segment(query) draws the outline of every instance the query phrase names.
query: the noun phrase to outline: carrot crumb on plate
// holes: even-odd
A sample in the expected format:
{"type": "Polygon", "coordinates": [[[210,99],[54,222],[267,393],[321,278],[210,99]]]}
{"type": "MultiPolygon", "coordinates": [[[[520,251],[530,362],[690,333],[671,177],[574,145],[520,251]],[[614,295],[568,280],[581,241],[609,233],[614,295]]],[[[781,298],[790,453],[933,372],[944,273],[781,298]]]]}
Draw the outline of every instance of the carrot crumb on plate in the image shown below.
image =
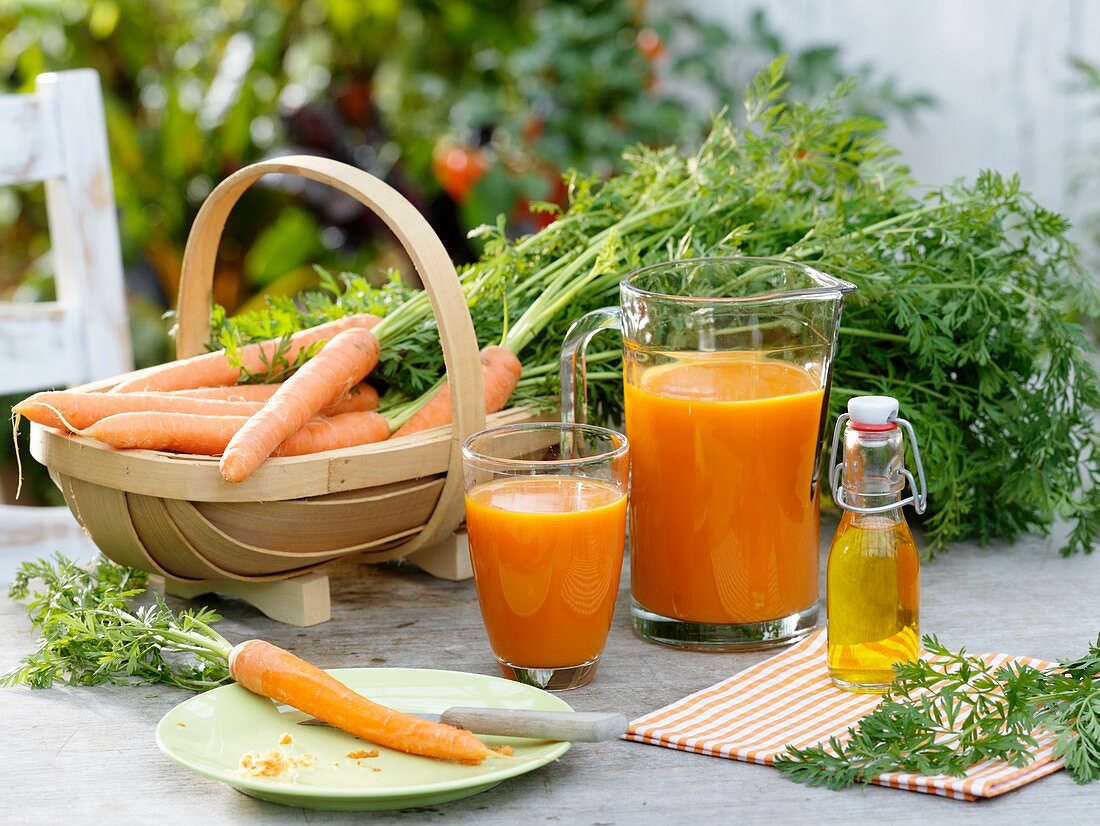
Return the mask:
{"type": "Polygon", "coordinates": [[[502,744],[490,748],[491,751],[501,756],[508,757],[512,757],[514,754],[514,748],[510,745],[506,744],[502,744]]]}
{"type": "Polygon", "coordinates": [[[181,721],[177,721],[176,725],[181,728],[186,728],[186,723],[185,723],[181,721]]]}
{"type": "Polygon", "coordinates": [[[377,749],[365,750],[360,749],[360,750],[353,751],[346,754],[346,758],[353,759],[374,758],[379,756],[379,752],[377,749]]]}
{"type": "Polygon", "coordinates": [[[281,777],[293,773],[299,769],[313,766],[317,760],[313,754],[304,754],[296,756],[275,748],[263,753],[257,751],[245,753],[240,759],[236,774],[245,777],[281,777]]]}
{"type": "Polygon", "coordinates": [[[280,745],[289,745],[293,743],[293,737],[288,733],[283,733],[278,741],[280,745]]]}

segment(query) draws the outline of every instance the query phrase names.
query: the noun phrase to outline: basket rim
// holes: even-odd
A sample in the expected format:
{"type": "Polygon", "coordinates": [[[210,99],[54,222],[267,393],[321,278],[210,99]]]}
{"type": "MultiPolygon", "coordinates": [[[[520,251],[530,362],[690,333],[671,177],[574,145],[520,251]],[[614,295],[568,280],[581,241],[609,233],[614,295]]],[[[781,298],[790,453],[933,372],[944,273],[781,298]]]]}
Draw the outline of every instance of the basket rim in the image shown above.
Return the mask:
{"type": "MultiPolygon", "coordinates": [[[[397,440],[301,456],[268,459],[250,478],[240,483],[227,483],[221,476],[216,457],[197,457],[146,450],[118,450],[89,438],[31,423],[30,453],[38,462],[61,474],[130,493],[200,502],[263,502],[306,498],[336,492],[357,490],[447,473],[454,437],[450,424],[397,440]]],[[[510,408],[487,417],[496,425],[533,420],[538,414],[529,407],[510,408]]]]}

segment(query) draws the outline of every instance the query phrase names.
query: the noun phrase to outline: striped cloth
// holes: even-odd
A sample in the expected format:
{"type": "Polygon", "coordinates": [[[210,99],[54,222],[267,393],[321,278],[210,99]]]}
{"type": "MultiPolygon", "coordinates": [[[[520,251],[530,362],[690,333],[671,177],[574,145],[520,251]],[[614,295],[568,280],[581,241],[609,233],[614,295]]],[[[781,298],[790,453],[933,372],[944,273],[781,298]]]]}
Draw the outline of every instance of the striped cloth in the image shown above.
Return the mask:
{"type": "MultiPolygon", "coordinates": [[[[626,739],[737,760],[770,765],[788,744],[805,748],[833,736],[847,740],[847,730],[879,702],[880,696],[841,691],[832,684],[827,671],[825,631],[818,631],[797,645],[726,680],[631,722],[626,739]]],[[[962,800],[995,797],[1062,768],[1062,761],[1052,758],[1053,735],[1039,731],[1033,761],[1021,769],[995,759],[976,764],[962,777],[886,773],[872,780],[878,785],[929,793],[962,800]]],[[[1051,663],[1031,658],[983,654],[983,659],[997,667],[1012,660],[1038,668],[1047,668],[1051,663]]]]}

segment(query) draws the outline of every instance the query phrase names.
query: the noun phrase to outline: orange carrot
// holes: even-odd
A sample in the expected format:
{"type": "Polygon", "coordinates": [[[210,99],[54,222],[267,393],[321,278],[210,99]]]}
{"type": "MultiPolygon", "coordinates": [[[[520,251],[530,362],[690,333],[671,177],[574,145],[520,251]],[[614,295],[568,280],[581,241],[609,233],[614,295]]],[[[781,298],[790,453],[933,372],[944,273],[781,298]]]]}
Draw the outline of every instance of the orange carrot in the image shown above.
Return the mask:
{"type": "MultiPolygon", "coordinates": [[[[217,351],[162,365],[124,381],[112,388],[111,393],[143,391],[166,391],[204,387],[235,385],[240,378],[241,370],[231,364],[224,351],[217,351]]],[[[302,350],[318,342],[327,341],[345,330],[354,329],[370,330],[381,320],[377,317],[366,314],[348,316],[291,335],[287,349],[280,353],[284,340],[277,339],[246,345],[239,350],[242,365],[250,372],[261,372],[270,368],[277,355],[291,363],[302,350]]]]}
{"type": "MultiPolygon", "coordinates": [[[[185,397],[234,401],[254,401],[265,402],[272,397],[283,383],[270,384],[240,385],[221,387],[209,387],[172,391],[172,395],[185,397]]],[[[368,384],[362,383],[355,387],[345,396],[331,402],[320,412],[325,415],[336,415],[341,413],[374,410],[379,407],[379,395],[376,389],[368,384]]]]}
{"type": "Polygon", "coordinates": [[[320,669],[285,650],[264,641],[253,639],[235,645],[229,656],[230,673],[239,685],[254,693],[286,704],[367,741],[406,753],[475,764],[481,763],[489,754],[487,747],[469,732],[441,723],[435,723],[391,709],[367,699],[320,669]]]}
{"type": "Polygon", "coordinates": [[[223,454],[220,465],[223,478],[231,482],[244,481],[284,441],[298,430],[330,401],[345,394],[372,370],[379,358],[379,344],[369,330],[349,329],[334,336],[317,355],[304,364],[246,424],[233,438],[223,454]]]}
{"type": "Polygon", "coordinates": [[[272,456],[293,456],[309,454],[383,441],[388,438],[391,430],[389,423],[384,416],[372,411],[354,411],[312,420],[288,438],[273,452],[272,456]]]}
{"type": "Polygon", "coordinates": [[[265,402],[282,386],[281,382],[264,384],[248,384],[194,388],[170,391],[174,396],[234,401],[265,402]]]}
{"type": "MultiPolygon", "coordinates": [[[[108,416],[81,430],[81,435],[88,436],[118,449],[142,449],[211,456],[222,455],[234,436],[250,421],[248,416],[214,416],[183,413],[130,412],[108,416]]],[[[362,411],[309,421],[276,449],[273,456],[295,456],[381,441],[388,437],[391,428],[385,418],[376,412],[362,411]]]]}
{"type": "MultiPolygon", "coordinates": [[[[503,409],[518,383],[522,369],[520,361],[513,352],[502,346],[493,345],[482,349],[480,356],[482,365],[486,412],[495,413],[503,409]]],[[[449,381],[395,433],[391,438],[397,438],[451,423],[451,395],[449,381]]]]}
{"type": "Polygon", "coordinates": [[[354,387],[344,396],[329,403],[322,409],[321,414],[328,416],[334,416],[342,413],[367,411],[376,410],[379,406],[380,401],[378,391],[368,383],[361,383],[354,387]]]}
{"type": "Polygon", "coordinates": [[[250,416],[263,407],[262,402],[232,401],[197,398],[179,398],[169,394],[145,393],[112,394],[106,393],[88,393],[77,391],[49,391],[36,394],[14,406],[12,411],[47,427],[83,429],[108,416],[129,412],[165,413],[170,412],[219,416],[250,416]]]}
{"type": "Polygon", "coordinates": [[[118,449],[144,449],[212,456],[221,454],[232,438],[248,420],[245,416],[208,416],[185,413],[126,412],[106,417],[79,431],[80,435],[88,436],[118,449]]]}

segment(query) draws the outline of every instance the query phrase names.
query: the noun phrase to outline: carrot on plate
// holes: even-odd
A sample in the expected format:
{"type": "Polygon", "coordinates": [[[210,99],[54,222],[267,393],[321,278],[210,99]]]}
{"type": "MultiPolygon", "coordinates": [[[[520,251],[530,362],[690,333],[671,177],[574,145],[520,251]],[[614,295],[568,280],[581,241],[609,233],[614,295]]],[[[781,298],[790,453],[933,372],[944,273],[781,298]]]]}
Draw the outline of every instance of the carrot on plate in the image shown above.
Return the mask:
{"type": "MultiPolygon", "coordinates": [[[[232,439],[249,421],[249,416],[210,416],[201,414],[130,412],[108,416],[81,430],[80,435],[87,436],[118,449],[146,449],[198,455],[217,456],[224,452],[232,439]]],[[[311,420],[276,448],[273,455],[280,456],[302,455],[386,440],[390,431],[389,423],[382,415],[372,411],[360,411],[311,420]]]]}
{"type": "MultiPolygon", "coordinates": [[[[115,386],[110,392],[115,393],[142,391],[167,391],[215,386],[235,385],[241,377],[241,368],[234,367],[224,351],[217,351],[169,363],[144,371],[115,386]]],[[[290,336],[285,349],[283,339],[276,339],[250,344],[240,348],[239,353],[242,366],[250,372],[261,372],[269,369],[277,357],[292,362],[302,350],[316,343],[330,340],[341,332],[352,329],[371,330],[381,319],[366,313],[345,317],[297,332],[290,336]]]]}
{"type": "Polygon", "coordinates": [[[262,402],[237,401],[197,398],[179,398],[169,394],[155,393],[129,393],[125,394],[91,393],[76,391],[46,391],[34,395],[13,406],[12,411],[44,426],[66,429],[83,429],[106,417],[122,413],[138,412],[157,413],[183,413],[212,416],[249,416],[262,408],[262,402]]]}
{"type": "Polygon", "coordinates": [[[229,670],[236,682],[249,691],[289,705],[340,729],[370,742],[407,753],[474,764],[480,763],[490,754],[486,745],[469,732],[441,723],[436,723],[380,705],[362,696],[320,669],[285,650],[261,640],[253,639],[235,645],[229,656],[229,670]]]}
{"type": "Polygon", "coordinates": [[[335,335],[319,353],[303,365],[241,429],[228,444],[220,463],[221,474],[228,482],[239,482],[249,477],[279,445],[298,430],[330,401],[345,394],[372,370],[379,358],[379,344],[370,330],[350,329],[335,335]]]}
{"type": "MultiPolygon", "coordinates": [[[[514,391],[521,375],[522,367],[518,357],[510,350],[498,344],[483,348],[480,355],[484,388],[486,413],[495,413],[503,409],[514,391]]],[[[398,438],[432,428],[450,424],[452,420],[450,382],[445,383],[391,438],[398,438]]]]}

